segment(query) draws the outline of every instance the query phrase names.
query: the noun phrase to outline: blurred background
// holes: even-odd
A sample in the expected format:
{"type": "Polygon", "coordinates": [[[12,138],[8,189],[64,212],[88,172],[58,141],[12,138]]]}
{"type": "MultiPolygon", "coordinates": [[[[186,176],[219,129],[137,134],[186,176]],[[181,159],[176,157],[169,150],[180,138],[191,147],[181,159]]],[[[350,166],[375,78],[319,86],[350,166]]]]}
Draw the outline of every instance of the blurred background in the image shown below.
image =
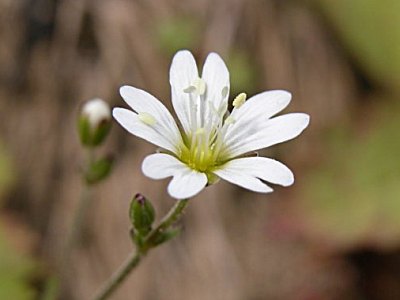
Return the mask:
{"type": "MultiPolygon", "coordinates": [[[[65,238],[82,189],[79,172],[84,158],[76,131],[76,123],[80,105],[88,99],[100,96],[113,106],[125,106],[117,92],[120,85],[127,84],[146,89],[170,107],[168,71],[172,56],[179,49],[191,49],[200,65],[209,51],[216,51],[225,59],[231,74],[231,98],[243,91],[250,95],[269,89],[285,89],[292,92],[293,100],[287,111],[302,111],[311,115],[311,125],[299,139],[265,150],[262,154],[284,161],[296,174],[295,185],[267,195],[255,194],[223,182],[208,188],[191,202],[184,217],[184,231],[178,238],[151,253],[135,273],[131,275],[113,299],[230,299],[237,300],[400,299],[400,2],[396,0],[140,0],[0,0],[0,299],[40,299],[47,279],[53,274],[56,257],[65,238]]],[[[141,174],[140,165],[143,158],[154,151],[154,147],[130,135],[115,124],[106,143],[99,152],[115,154],[115,168],[108,180],[95,188],[93,204],[85,221],[84,243],[74,249],[65,284],[64,299],[88,299],[106,278],[122,263],[133,248],[129,236],[128,207],[133,194],[140,192],[152,199],[160,217],[175,203],[165,192],[167,181],[152,181],[141,174]]]]}

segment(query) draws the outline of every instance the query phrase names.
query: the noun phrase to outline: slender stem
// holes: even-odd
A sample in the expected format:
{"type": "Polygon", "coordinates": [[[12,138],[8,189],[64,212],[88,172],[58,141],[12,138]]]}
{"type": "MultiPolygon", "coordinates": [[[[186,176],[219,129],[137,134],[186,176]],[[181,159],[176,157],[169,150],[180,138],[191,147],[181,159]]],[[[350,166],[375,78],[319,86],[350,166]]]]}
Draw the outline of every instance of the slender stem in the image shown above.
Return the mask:
{"type": "Polygon", "coordinates": [[[188,198],[184,200],[177,201],[167,214],[161,221],[147,236],[144,241],[144,245],[137,249],[136,253],[132,253],[128,258],[114,274],[110,278],[98,292],[92,300],[104,300],[108,298],[124,280],[130,273],[134,269],[137,267],[142,257],[144,257],[151,248],[150,241],[155,237],[161,232],[166,230],[178,220],[189,201],[188,198]]]}
{"type": "MultiPolygon", "coordinates": [[[[77,210],[76,210],[66,242],[63,255],[63,263],[61,271],[63,271],[63,267],[67,264],[69,259],[70,253],[78,239],[81,232],[82,227],[91,201],[91,188],[89,184],[85,183],[83,185],[81,194],[77,210]]],[[[92,148],[88,148],[87,151],[86,164],[86,168],[90,168],[90,167],[94,160],[94,154],[92,148]]]]}
{"type": "Polygon", "coordinates": [[[145,240],[145,243],[152,240],[157,234],[167,229],[168,228],[178,220],[184,209],[187,205],[189,201],[188,199],[184,199],[186,200],[181,200],[177,201],[174,205],[164,217],[161,221],[158,226],[153,229],[147,236],[145,240]]]}
{"type": "MultiPolygon", "coordinates": [[[[73,248],[79,237],[91,200],[91,187],[85,182],[82,187],[78,207],[75,212],[73,218],[72,223],[66,238],[65,244],[64,244],[57,262],[57,268],[62,278],[66,277],[66,271],[69,270],[68,266],[70,259],[70,255],[73,248]]],[[[62,287],[60,278],[50,277],[46,282],[43,294],[40,297],[41,300],[49,300],[58,299],[62,287]]],[[[95,159],[93,148],[86,149],[85,168],[88,169],[94,161],[95,159]]]]}
{"type": "Polygon", "coordinates": [[[78,205],[79,205],[75,214],[68,237],[67,238],[65,249],[65,254],[64,258],[67,259],[75,245],[78,241],[80,236],[84,221],[91,202],[91,193],[89,185],[84,185],[82,193],[81,198],[78,205]]]}
{"type": "Polygon", "coordinates": [[[135,253],[132,253],[128,258],[112,276],[109,280],[100,291],[94,299],[99,300],[103,300],[107,299],[124,280],[130,273],[139,263],[143,255],[139,252],[135,253]]]}

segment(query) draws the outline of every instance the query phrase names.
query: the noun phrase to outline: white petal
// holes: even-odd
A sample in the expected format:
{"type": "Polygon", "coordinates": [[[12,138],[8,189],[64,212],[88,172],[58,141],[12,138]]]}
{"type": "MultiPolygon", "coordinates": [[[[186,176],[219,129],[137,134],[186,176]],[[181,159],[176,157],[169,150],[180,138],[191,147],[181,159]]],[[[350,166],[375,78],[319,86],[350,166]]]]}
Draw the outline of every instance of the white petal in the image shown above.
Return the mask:
{"type": "Polygon", "coordinates": [[[288,186],[293,184],[294,180],[293,174],[290,169],[280,162],[269,158],[261,157],[248,157],[244,158],[240,158],[232,160],[225,164],[222,168],[227,168],[231,171],[235,171],[237,173],[244,174],[262,179],[262,180],[270,182],[274,184],[278,184],[284,186],[288,186]]]}
{"type": "Polygon", "coordinates": [[[221,178],[227,181],[244,188],[255,192],[266,193],[274,191],[272,188],[262,182],[262,181],[255,177],[242,172],[236,168],[231,168],[229,162],[221,168],[212,172],[221,178]]]}
{"type": "Polygon", "coordinates": [[[186,169],[179,172],[180,173],[175,174],[168,186],[168,191],[170,195],[174,198],[179,199],[187,199],[192,197],[199,193],[207,184],[207,176],[203,173],[198,172],[187,167],[186,169]]]}
{"type": "Polygon", "coordinates": [[[202,71],[202,78],[206,83],[206,96],[207,100],[211,102],[216,110],[217,110],[221,107],[222,103],[226,103],[229,95],[229,89],[230,85],[229,76],[229,72],[223,60],[218,54],[214,53],[210,53],[207,57],[202,71]],[[224,91],[224,96],[223,93],[223,89],[224,91]]]}
{"type": "Polygon", "coordinates": [[[170,77],[171,93],[172,103],[175,111],[178,117],[185,132],[188,133],[190,130],[190,103],[189,94],[184,92],[198,77],[198,73],[197,66],[195,60],[193,56],[188,50],[183,50],[176,53],[172,61],[170,69],[170,77]]]}
{"type": "Polygon", "coordinates": [[[174,175],[187,169],[187,166],[176,158],[171,155],[162,153],[157,153],[149,155],[145,158],[142,164],[142,170],[145,175],[153,179],[163,179],[174,175]]]}
{"type": "Polygon", "coordinates": [[[269,118],[285,108],[290,103],[291,95],[289,92],[281,90],[275,90],[271,91],[267,91],[256,95],[247,100],[240,108],[234,108],[230,117],[235,120],[235,123],[229,125],[225,137],[228,145],[232,139],[242,140],[265,129],[265,123],[269,118]]]}
{"type": "Polygon", "coordinates": [[[156,121],[155,126],[159,132],[163,135],[168,137],[172,143],[176,145],[181,143],[181,136],[178,128],[176,123],[171,114],[165,106],[156,98],[150,94],[145,91],[129,86],[122,86],[120,89],[120,93],[123,98],[130,107],[135,111],[139,113],[147,113],[151,115],[156,121]]]}
{"type": "Polygon", "coordinates": [[[267,91],[256,95],[248,99],[243,105],[238,108],[234,108],[230,116],[237,122],[228,127],[226,137],[229,138],[229,136],[234,135],[244,127],[248,127],[252,125],[255,121],[260,120],[266,120],[284,109],[289,104],[291,99],[291,95],[289,92],[281,90],[275,90],[271,91],[267,91]]]}
{"type": "Polygon", "coordinates": [[[175,153],[179,150],[177,149],[178,145],[175,141],[176,137],[171,135],[171,133],[166,131],[159,123],[151,126],[145,124],[139,119],[137,114],[130,110],[122,108],[113,108],[113,116],[117,121],[121,125],[128,131],[132,134],[146,140],[151,143],[162,148],[169,150],[175,153]]]}
{"type": "Polygon", "coordinates": [[[246,153],[264,148],[283,142],[287,141],[296,137],[308,126],[310,118],[309,115],[302,113],[292,113],[273,118],[265,122],[257,123],[257,120],[254,121],[256,126],[243,126],[240,131],[235,131],[236,135],[231,135],[225,139],[222,154],[231,157],[235,157],[246,153]]]}

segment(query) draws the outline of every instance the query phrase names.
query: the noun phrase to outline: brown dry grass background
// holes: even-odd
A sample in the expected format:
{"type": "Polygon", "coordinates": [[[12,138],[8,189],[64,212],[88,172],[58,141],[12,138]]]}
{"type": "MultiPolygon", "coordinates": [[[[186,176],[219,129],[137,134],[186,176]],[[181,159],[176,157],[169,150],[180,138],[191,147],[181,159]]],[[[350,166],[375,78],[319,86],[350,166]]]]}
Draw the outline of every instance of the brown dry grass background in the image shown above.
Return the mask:
{"type": "MultiPolygon", "coordinates": [[[[302,226],[291,212],[302,183],[302,175],[317,164],[321,154],[319,137],[327,127],[345,121],[356,103],[359,87],[354,71],[336,39],[315,9],[300,1],[258,0],[199,0],[195,1],[161,0],[134,1],[122,0],[45,1],[0,0],[0,130],[3,141],[12,152],[19,178],[8,200],[8,208],[17,212],[21,219],[38,237],[33,249],[48,265],[52,264],[66,234],[81,188],[79,170],[83,157],[76,133],[76,118],[80,104],[90,98],[101,97],[114,106],[124,105],[117,92],[120,85],[129,84],[146,89],[169,105],[168,70],[172,52],[165,49],[157,39],[157,30],[176,19],[185,18],[196,23],[196,36],[190,46],[200,63],[210,51],[216,51],[229,62],[236,52],[244,53],[256,70],[250,93],[271,89],[288,89],[295,95],[288,111],[304,111],[312,116],[311,126],[301,138],[264,152],[286,162],[294,171],[298,180],[294,188],[280,189],[269,195],[257,195],[224,183],[210,187],[194,199],[185,214],[183,234],[172,242],[153,252],[115,295],[114,299],[250,299],[353,299],[353,270],[340,257],[336,258],[320,244],[310,243],[300,234],[302,226]]],[[[129,224],[127,213],[131,197],[139,191],[151,198],[161,216],[174,202],[165,193],[166,182],[153,181],[141,175],[140,166],[143,156],[154,151],[154,147],[131,136],[115,124],[103,152],[114,152],[116,159],[115,170],[107,182],[96,188],[94,206],[87,218],[85,243],[75,250],[67,282],[68,298],[87,299],[124,259],[133,248],[128,236],[129,224]]]]}

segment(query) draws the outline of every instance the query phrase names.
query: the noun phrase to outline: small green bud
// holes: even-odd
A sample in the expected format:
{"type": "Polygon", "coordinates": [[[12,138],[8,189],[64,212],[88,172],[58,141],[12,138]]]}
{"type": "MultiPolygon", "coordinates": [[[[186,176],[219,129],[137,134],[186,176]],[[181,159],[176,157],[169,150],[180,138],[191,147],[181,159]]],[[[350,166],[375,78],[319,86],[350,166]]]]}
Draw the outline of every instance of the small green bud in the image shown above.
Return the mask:
{"type": "Polygon", "coordinates": [[[99,159],[93,162],[86,171],[85,176],[86,182],[89,184],[94,184],[106,178],[111,172],[113,166],[114,160],[115,159],[111,156],[109,155],[107,156],[99,159]]]}
{"type": "Polygon", "coordinates": [[[131,203],[130,208],[130,219],[133,227],[139,235],[144,237],[151,231],[151,227],[155,219],[155,211],[151,203],[143,195],[138,193],[135,196],[131,203]]]}
{"type": "Polygon", "coordinates": [[[104,101],[100,99],[94,99],[87,102],[83,105],[81,113],[79,117],[78,124],[78,130],[81,142],[85,146],[90,147],[94,147],[99,145],[103,142],[107,135],[111,127],[111,113],[109,105],[104,101]]]}

